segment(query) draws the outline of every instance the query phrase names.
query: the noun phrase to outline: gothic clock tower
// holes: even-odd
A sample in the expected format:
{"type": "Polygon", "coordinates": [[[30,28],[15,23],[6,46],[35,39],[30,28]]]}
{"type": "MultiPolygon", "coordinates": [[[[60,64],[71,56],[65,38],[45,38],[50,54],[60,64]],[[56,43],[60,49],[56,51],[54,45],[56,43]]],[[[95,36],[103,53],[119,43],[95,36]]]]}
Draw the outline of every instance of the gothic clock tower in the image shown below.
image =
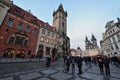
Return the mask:
{"type": "Polygon", "coordinates": [[[56,29],[56,30],[60,36],[61,36],[67,35],[67,13],[68,12],[64,11],[62,4],[60,4],[57,10],[53,12],[53,25],[56,29]]]}

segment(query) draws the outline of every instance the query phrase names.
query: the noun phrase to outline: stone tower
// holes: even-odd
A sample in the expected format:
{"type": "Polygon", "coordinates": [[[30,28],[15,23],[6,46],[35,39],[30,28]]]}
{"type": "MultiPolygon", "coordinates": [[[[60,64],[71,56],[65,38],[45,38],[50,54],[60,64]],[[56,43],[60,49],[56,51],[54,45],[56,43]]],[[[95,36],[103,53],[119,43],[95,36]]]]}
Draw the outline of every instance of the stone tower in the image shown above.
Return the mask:
{"type": "Polygon", "coordinates": [[[90,49],[89,48],[89,41],[87,35],[85,41],[86,46],[85,44],[86,50],[90,49]]]}
{"type": "Polygon", "coordinates": [[[64,11],[62,4],[60,4],[57,10],[53,12],[53,25],[56,29],[56,30],[59,34],[61,36],[67,35],[67,13],[68,12],[64,11]]]}
{"type": "Polygon", "coordinates": [[[87,37],[86,36],[85,43],[86,50],[93,49],[94,49],[98,48],[97,41],[97,40],[93,34],[92,33],[91,41],[87,39],[89,38],[87,37]]]}
{"type": "Polygon", "coordinates": [[[94,48],[98,48],[97,44],[97,40],[93,34],[92,35],[91,40],[94,47],[94,48]]]}

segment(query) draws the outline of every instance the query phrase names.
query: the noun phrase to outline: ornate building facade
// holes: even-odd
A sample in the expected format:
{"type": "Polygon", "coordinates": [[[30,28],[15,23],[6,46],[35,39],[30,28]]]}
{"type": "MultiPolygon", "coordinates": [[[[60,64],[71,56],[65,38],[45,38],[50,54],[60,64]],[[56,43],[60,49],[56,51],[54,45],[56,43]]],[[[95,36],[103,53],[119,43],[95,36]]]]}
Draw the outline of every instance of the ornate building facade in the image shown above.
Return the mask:
{"type": "Polygon", "coordinates": [[[67,11],[64,11],[63,6],[64,5],[60,4],[57,10],[53,12],[53,28],[54,26],[59,35],[59,38],[62,38],[63,42],[63,43],[64,44],[59,46],[63,49],[58,48],[60,49],[58,50],[63,50],[59,52],[61,52],[65,55],[68,55],[70,52],[70,39],[67,35],[67,15],[68,17],[67,11]]]}
{"type": "Polygon", "coordinates": [[[92,33],[91,41],[87,38],[89,37],[86,37],[85,42],[85,46],[86,50],[82,53],[85,53],[85,56],[94,56],[100,54],[100,49],[97,44],[97,40],[93,34],[92,33]]]}
{"type": "Polygon", "coordinates": [[[34,20],[37,20],[37,18],[30,13],[26,11],[15,5],[12,5],[8,11],[6,15],[0,28],[0,36],[4,36],[3,37],[0,41],[0,56],[7,57],[28,57],[32,55],[34,55],[36,47],[37,40],[38,36],[39,29],[40,27],[36,24],[34,20]]]}
{"type": "Polygon", "coordinates": [[[8,11],[10,7],[13,3],[11,0],[0,0],[0,25],[1,25],[3,21],[5,16],[6,16],[7,12],[8,11]]]}
{"type": "Polygon", "coordinates": [[[120,20],[119,17],[117,22],[114,22],[114,20],[107,22],[106,27],[105,25],[106,30],[103,34],[103,39],[99,42],[101,43],[102,53],[105,55],[110,56],[119,55],[120,57],[120,20]]]}
{"type": "Polygon", "coordinates": [[[86,36],[85,43],[86,50],[93,49],[94,49],[98,48],[97,41],[97,40],[93,34],[92,33],[91,41],[87,39],[89,38],[87,37],[86,36]]]}
{"type": "MultiPolygon", "coordinates": [[[[9,8],[11,9],[6,9],[6,13],[5,15],[2,13],[3,16],[5,16],[4,19],[1,19],[0,34],[0,56],[7,57],[29,57],[33,56],[43,57],[49,54],[55,57],[57,53],[65,53],[65,54],[69,53],[70,49],[70,40],[68,36],[67,35],[67,12],[64,11],[62,4],[61,3],[57,10],[53,12],[53,26],[52,26],[45,22],[39,19],[30,12],[25,10],[21,8],[16,5],[12,4],[9,8]]],[[[10,1],[8,0],[0,0],[1,1],[10,1]]],[[[0,6],[2,3],[3,2],[0,2],[0,6]]],[[[1,12],[1,7],[0,10],[1,12]]]]}

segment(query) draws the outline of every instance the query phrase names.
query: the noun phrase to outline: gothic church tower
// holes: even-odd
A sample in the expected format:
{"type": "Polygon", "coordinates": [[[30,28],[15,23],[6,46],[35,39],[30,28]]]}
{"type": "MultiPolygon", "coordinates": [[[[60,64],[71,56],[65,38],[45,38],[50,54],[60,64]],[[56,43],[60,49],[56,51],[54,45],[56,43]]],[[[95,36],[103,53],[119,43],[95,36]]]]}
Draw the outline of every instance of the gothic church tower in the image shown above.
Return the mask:
{"type": "Polygon", "coordinates": [[[94,47],[94,48],[98,48],[97,44],[97,40],[93,34],[92,33],[92,37],[91,40],[94,47]]]}
{"type": "Polygon", "coordinates": [[[57,10],[53,12],[53,25],[56,29],[56,30],[60,36],[61,36],[67,35],[67,13],[68,12],[64,11],[62,4],[60,4],[57,10]]]}

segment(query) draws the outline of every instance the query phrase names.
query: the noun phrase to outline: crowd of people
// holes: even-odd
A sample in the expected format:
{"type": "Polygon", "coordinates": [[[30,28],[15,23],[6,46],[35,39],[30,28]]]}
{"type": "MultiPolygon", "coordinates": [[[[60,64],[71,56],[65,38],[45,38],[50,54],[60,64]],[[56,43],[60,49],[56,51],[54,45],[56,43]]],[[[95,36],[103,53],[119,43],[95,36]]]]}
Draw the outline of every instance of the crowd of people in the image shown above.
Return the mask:
{"type": "MultiPolygon", "coordinates": [[[[82,74],[83,73],[82,68],[83,62],[86,63],[84,64],[90,68],[92,68],[92,65],[98,66],[99,68],[100,73],[101,75],[106,74],[108,76],[110,76],[110,63],[113,64],[118,65],[116,66],[120,66],[120,60],[116,57],[115,56],[110,58],[109,58],[106,56],[101,55],[97,56],[89,57],[91,56],[87,57],[89,56],[84,57],[78,56],[69,56],[65,55],[64,57],[63,55],[64,60],[64,64],[66,67],[66,72],[69,72],[71,67],[72,74],[75,74],[75,70],[76,72],[75,68],[77,65],[78,71],[77,70],[78,74],[82,74]]],[[[46,67],[50,67],[51,62],[54,62],[56,60],[49,55],[47,56],[46,57],[46,67]]]]}
{"type": "Polygon", "coordinates": [[[89,68],[91,68],[93,64],[94,64],[94,65],[99,67],[100,73],[101,75],[106,74],[108,76],[110,76],[110,63],[112,62],[113,63],[114,61],[114,64],[120,65],[119,62],[119,60],[115,58],[111,57],[112,58],[108,58],[107,56],[98,55],[100,56],[88,57],[83,57],[79,56],[75,57],[71,56],[64,56],[64,63],[66,66],[66,72],[70,71],[70,67],[73,75],[74,73],[75,75],[75,64],[77,66],[78,70],[78,74],[82,74],[82,66],[83,62],[87,65],[85,66],[89,66],[89,68]]]}

